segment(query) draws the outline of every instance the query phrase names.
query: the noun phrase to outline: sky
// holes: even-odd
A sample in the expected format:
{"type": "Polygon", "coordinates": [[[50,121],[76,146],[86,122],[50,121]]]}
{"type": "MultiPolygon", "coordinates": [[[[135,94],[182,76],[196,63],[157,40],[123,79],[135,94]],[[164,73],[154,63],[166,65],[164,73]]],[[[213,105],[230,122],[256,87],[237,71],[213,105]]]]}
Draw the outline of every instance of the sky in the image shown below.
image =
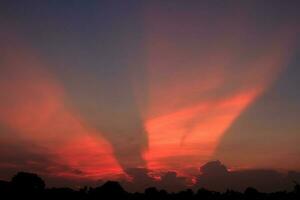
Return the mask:
{"type": "Polygon", "coordinates": [[[300,5],[298,1],[134,1],[5,1],[0,2],[0,90],[0,179],[6,179],[18,171],[31,171],[41,174],[55,185],[114,179],[135,180],[136,173],[148,180],[172,180],[174,171],[179,177],[186,177],[194,184],[197,174],[201,173],[200,167],[211,160],[219,160],[232,170],[268,169],[281,171],[300,170],[300,134],[300,91],[300,50],[299,43],[300,5]]]}

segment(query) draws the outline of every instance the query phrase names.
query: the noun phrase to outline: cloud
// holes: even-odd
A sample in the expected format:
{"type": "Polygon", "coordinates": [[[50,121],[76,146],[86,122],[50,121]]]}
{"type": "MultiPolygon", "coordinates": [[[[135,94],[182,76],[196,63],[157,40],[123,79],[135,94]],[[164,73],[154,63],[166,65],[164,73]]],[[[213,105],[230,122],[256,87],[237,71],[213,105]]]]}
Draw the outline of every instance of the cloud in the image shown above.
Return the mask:
{"type": "Polygon", "coordinates": [[[175,192],[181,190],[182,190],[188,187],[187,184],[187,179],[186,177],[182,177],[178,176],[176,172],[173,171],[169,171],[161,175],[161,178],[159,186],[160,189],[164,189],[168,191],[169,192],[175,192]]]}
{"type": "Polygon", "coordinates": [[[207,189],[219,191],[224,191],[228,189],[243,191],[250,186],[255,188],[263,192],[272,192],[287,189],[292,189],[293,184],[291,180],[291,176],[295,178],[295,174],[288,173],[288,174],[269,169],[256,169],[242,170],[230,171],[219,161],[213,161],[207,163],[200,168],[202,173],[198,176],[197,181],[194,187],[196,188],[203,187],[207,189]]]}
{"type": "Polygon", "coordinates": [[[5,166],[13,166],[14,171],[24,168],[31,171],[35,170],[51,176],[63,177],[67,179],[89,179],[96,180],[100,177],[110,177],[122,173],[122,170],[114,157],[111,145],[103,138],[99,132],[90,127],[85,124],[85,120],[65,104],[65,92],[63,87],[60,83],[48,70],[45,64],[39,60],[34,52],[29,47],[24,47],[20,41],[17,42],[17,38],[9,34],[8,41],[1,41],[1,58],[2,64],[0,70],[0,115],[1,137],[2,148],[0,160],[2,170],[7,169],[5,166]]]}
{"type": "MultiPolygon", "coordinates": [[[[247,6],[237,6],[223,10],[223,7],[197,4],[193,5],[161,4],[151,5],[145,10],[145,31],[145,56],[137,60],[144,60],[137,65],[135,59],[128,58],[138,50],[129,53],[127,48],[118,48],[122,55],[118,55],[115,48],[105,49],[111,51],[103,57],[118,58],[120,62],[112,62],[108,65],[97,67],[86,77],[81,73],[68,74],[77,83],[71,92],[50,70],[56,70],[37,58],[37,54],[27,46],[15,41],[17,37],[12,34],[2,35],[0,55],[1,64],[0,73],[0,124],[6,127],[7,134],[19,139],[16,143],[26,143],[21,149],[30,149],[29,154],[23,155],[25,165],[43,169],[46,162],[49,166],[46,173],[54,173],[58,178],[75,179],[86,178],[96,180],[100,178],[116,178],[129,167],[137,167],[149,168],[145,171],[141,170],[127,171],[128,175],[140,183],[144,182],[150,185],[159,181],[149,173],[157,173],[166,186],[172,181],[181,186],[183,179],[171,172],[161,176],[160,171],[175,171],[178,176],[190,175],[186,170],[202,164],[210,159],[225,132],[232,124],[279,76],[289,58],[296,32],[293,23],[286,23],[285,18],[275,23],[260,23],[252,14],[257,12],[249,11],[247,6]],[[132,68],[139,77],[129,78],[127,72],[132,68]],[[131,68],[127,66],[133,63],[139,67],[131,68]],[[132,92],[133,88],[139,88],[143,91],[132,92]],[[37,145],[36,149],[29,148],[30,144],[37,145]],[[107,67],[111,65],[120,65],[120,67],[107,67]],[[43,155],[50,160],[42,160],[43,155]],[[273,24],[270,27],[264,24],[273,24]]],[[[17,155],[9,154],[10,160],[6,157],[3,165],[20,167],[24,164],[13,162],[17,155]]],[[[121,33],[117,41],[122,41],[115,47],[122,47],[121,43],[130,44],[121,33]]],[[[4,142],[8,149],[14,149],[9,142],[12,138],[5,137],[4,142]]],[[[110,40],[101,39],[107,46],[112,45],[110,40]]],[[[119,27],[112,23],[112,30],[124,29],[119,27]]],[[[83,71],[89,71],[84,67],[78,66],[83,71]]],[[[72,59],[79,59],[72,55],[72,59]]]]}
{"type": "Polygon", "coordinates": [[[125,170],[125,172],[128,174],[129,178],[130,181],[124,181],[123,184],[126,190],[131,191],[142,191],[146,188],[155,186],[157,183],[155,179],[149,175],[150,171],[148,169],[144,168],[130,168],[125,170]]]}
{"type": "Polygon", "coordinates": [[[178,176],[176,172],[172,171],[160,172],[151,171],[145,168],[131,168],[126,170],[126,172],[129,176],[127,180],[122,180],[122,184],[126,190],[134,192],[139,191],[141,192],[150,187],[155,187],[159,189],[164,189],[168,191],[169,192],[173,192],[181,190],[187,187],[187,182],[188,184],[187,178],[185,177],[178,176]]]}
{"type": "Polygon", "coordinates": [[[192,5],[168,4],[157,4],[153,3],[146,10],[145,24],[147,32],[146,47],[147,51],[148,101],[141,111],[148,136],[149,147],[144,156],[147,162],[147,167],[152,170],[175,170],[179,173],[183,173],[185,168],[202,165],[210,159],[224,134],[241,114],[260,97],[281,74],[290,58],[296,38],[295,33],[296,27],[293,22],[276,22],[273,27],[267,27],[257,22],[256,18],[250,14],[249,7],[245,5],[233,6],[226,8],[198,3],[192,5]],[[218,17],[223,20],[216,20],[216,12],[218,17]]]}
{"type": "Polygon", "coordinates": [[[194,173],[187,176],[178,175],[178,173],[174,171],[154,171],[144,168],[135,168],[127,169],[126,173],[130,176],[125,179],[118,179],[127,191],[134,192],[138,191],[143,192],[146,188],[155,187],[158,189],[164,189],[170,192],[178,192],[190,188],[196,191],[200,188],[204,188],[210,190],[222,192],[228,190],[228,189],[242,192],[249,187],[253,187],[262,192],[272,192],[286,190],[292,190],[294,186],[294,182],[300,182],[300,172],[295,171],[281,172],[271,169],[243,169],[235,170],[229,169],[219,161],[215,160],[206,163],[200,167],[196,173],[193,169],[186,169],[186,170],[194,173]]]}

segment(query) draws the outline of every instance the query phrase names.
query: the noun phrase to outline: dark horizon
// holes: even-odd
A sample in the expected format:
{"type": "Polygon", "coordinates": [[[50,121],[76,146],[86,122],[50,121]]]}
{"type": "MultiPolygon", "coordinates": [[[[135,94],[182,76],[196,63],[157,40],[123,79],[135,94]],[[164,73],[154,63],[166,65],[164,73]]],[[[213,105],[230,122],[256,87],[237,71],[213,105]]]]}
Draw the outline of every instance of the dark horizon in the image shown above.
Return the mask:
{"type": "MultiPolygon", "coordinates": [[[[45,178],[51,181],[46,181],[48,188],[71,188],[75,190],[86,187],[98,187],[108,182],[117,182],[128,192],[134,193],[135,192],[143,192],[145,189],[154,187],[160,190],[165,190],[168,192],[180,192],[189,189],[196,191],[201,188],[204,188],[211,191],[224,192],[231,190],[238,192],[244,192],[248,187],[252,187],[263,193],[269,193],[281,191],[292,191],[296,183],[300,183],[300,171],[293,171],[281,172],[270,169],[251,169],[237,170],[233,171],[229,169],[219,161],[211,161],[200,167],[198,175],[194,175],[193,182],[189,182],[190,178],[178,175],[175,171],[168,171],[153,175],[153,173],[145,168],[132,168],[127,170],[128,177],[121,176],[115,179],[101,180],[90,182],[86,182],[82,180],[78,182],[71,182],[73,181],[65,182],[63,179],[59,180],[51,180],[51,178],[40,175],[43,180],[45,178]],[[61,182],[58,186],[57,182],[61,182]]],[[[28,173],[37,174],[33,172],[25,172],[28,173]]],[[[12,179],[6,179],[5,181],[9,181],[12,179]]]]}
{"type": "MultiPolygon", "coordinates": [[[[285,200],[283,199],[294,200],[299,199],[300,195],[300,187],[299,183],[294,181],[293,189],[289,191],[285,190],[280,190],[267,193],[266,192],[262,192],[253,187],[248,187],[242,192],[231,189],[221,192],[209,190],[203,187],[195,188],[188,188],[183,190],[172,192],[164,189],[160,189],[154,186],[145,188],[143,192],[129,192],[123,189],[119,182],[113,181],[108,181],[96,187],[91,187],[87,186],[75,189],[65,187],[59,188],[56,187],[52,188],[47,188],[44,180],[37,175],[37,174],[25,172],[19,172],[14,176],[13,176],[10,182],[0,181],[0,196],[4,199],[18,199],[22,198],[39,199],[70,199],[79,200],[112,199],[135,200],[144,200],[142,199],[150,200],[155,199],[168,200],[166,199],[175,200],[190,200],[194,199],[209,200],[213,199],[216,200],[240,200],[244,199],[268,200],[278,199],[285,200]]],[[[211,163],[207,165],[213,164],[211,163]]]]}

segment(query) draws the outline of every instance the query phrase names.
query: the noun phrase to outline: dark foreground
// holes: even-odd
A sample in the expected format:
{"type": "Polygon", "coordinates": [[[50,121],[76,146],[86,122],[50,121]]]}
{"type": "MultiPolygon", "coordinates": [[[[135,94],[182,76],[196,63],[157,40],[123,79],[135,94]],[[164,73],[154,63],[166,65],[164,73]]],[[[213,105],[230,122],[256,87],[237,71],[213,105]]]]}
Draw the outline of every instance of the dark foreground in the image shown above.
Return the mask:
{"type": "Polygon", "coordinates": [[[295,182],[294,190],[289,192],[285,191],[280,191],[272,193],[263,193],[259,192],[254,188],[248,187],[243,193],[235,191],[229,190],[223,193],[211,191],[204,189],[199,189],[195,192],[189,189],[175,193],[169,193],[164,190],[158,190],[154,187],[148,188],[142,193],[130,193],[124,190],[118,182],[109,181],[99,187],[91,188],[86,187],[79,190],[75,190],[68,188],[56,188],[46,189],[44,181],[39,176],[29,173],[21,172],[14,176],[10,182],[4,181],[0,181],[0,199],[6,200],[7,199],[24,199],[28,200],[32,199],[47,200],[58,200],[62,199],[75,200],[130,200],[194,200],[245,200],[251,199],[258,200],[283,200],[287,199],[296,200],[300,200],[300,185],[295,182]]]}

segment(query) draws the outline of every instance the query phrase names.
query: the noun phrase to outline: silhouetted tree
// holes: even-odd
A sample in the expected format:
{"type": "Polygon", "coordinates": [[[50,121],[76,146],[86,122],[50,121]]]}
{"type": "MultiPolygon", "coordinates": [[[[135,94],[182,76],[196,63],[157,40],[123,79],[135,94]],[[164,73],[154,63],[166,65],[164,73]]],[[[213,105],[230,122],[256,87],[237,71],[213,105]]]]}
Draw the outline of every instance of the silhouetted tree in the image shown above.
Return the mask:
{"type": "Polygon", "coordinates": [[[11,183],[6,181],[1,181],[0,179],[0,196],[1,194],[0,199],[1,197],[2,196],[6,196],[4,197],[8,196],[11,190],[11,183]]]}
{"type": "Polygon", "coordinates": [[[205,199],[209,199],[212,195],[212,192],[203,188],[201,188],[197,191],[196,196],[198,199],[203,199],[201,198],[205,199]]]}
{"type": "Polygon", "coordinates": [[[61,199],[76,200],[155,200],[300,200],[300,186],[296,181],[295,183],[294,190],[290,192],[284,191],[280,191],[272,193],[262,193],[252,187],[248,187],[243,193],[232,190],[228,190],[223,193],[207,190],[203,188],[200,189],[194,194],[193,190],[188,189],[175,193],[173,192],[169,193],[165,190],[159,190],[153,186],[145,189],[144,193],[127,193],[117,181],[108,181],[99,187],[91,188],[86,187],[76,190],[69,188],[49,188],[45,189],[45,183],[38,175],[24,172],[20,172],[12,178],[10,182],[4,181],[0,181],[0,199],[7,200],[16,199],[45,200],[61,199]]]}
{"type": "Polygon", "coordinates": [[[295,185],[294,186],[294,192],[295,194],[300,195],[300,184],[299,186],[298,182],[294,181],[295,185]]]}
{"type": "Polygon", "coordinates": [[[89,193],[92,198],[92,199],[96,199],[100,196],[106,199],[116,199],[125,198],[127,193],[118,182],[114,181],[107,181],[107,182],[102,185],[102,186],[90,189],[89,193]]]}
{"type": "Polygon", "coordinates": [[[194,192],[190,189],[186,189],[188,190],[181,191],[177,194],[177,198],[180,199],[184,200],[187,199],[192,199],[194,195],[194,192]]]}
{"type": "Polygon", "coordinates": [[[258,199],[260,195],[260,194],[257,189],[251,187],[247,187],[244,193],[244,194],[247,199],[258,199]]]}
{"type": "Polygon", "coordinates": [[[42,196],[43,191],[44,193],[45,184],[43,180],[36,174],[24,172],[18,172],[11,180],[11,198],[14,199],[26,198],[35,199],[40,199],[42,196]]]}
{"type": "Polygon", "coordinates": [[[228,190],[223,194],[223,198],[225,199],[238,200],[242,199],[242,196],[243,194],[239,192],[232,190],[228,190]]]}
{"type": "Polygon", "coordinates": [[[37,175],[32,173],[23,172],[19,172],[18,174],[13,177],[11,181],[13,189],[19,191],[25,191],[36,192],[41,191],[45,188],[45,184],[43,180],[37,175]]]}
{"type": "Polygon", "coordinates": [[[148,187],[150,188],[146,188],[144,193],[147,199],[153,199],[157,198],[159,193],[157,189],[154,187],[148,187]]]}

